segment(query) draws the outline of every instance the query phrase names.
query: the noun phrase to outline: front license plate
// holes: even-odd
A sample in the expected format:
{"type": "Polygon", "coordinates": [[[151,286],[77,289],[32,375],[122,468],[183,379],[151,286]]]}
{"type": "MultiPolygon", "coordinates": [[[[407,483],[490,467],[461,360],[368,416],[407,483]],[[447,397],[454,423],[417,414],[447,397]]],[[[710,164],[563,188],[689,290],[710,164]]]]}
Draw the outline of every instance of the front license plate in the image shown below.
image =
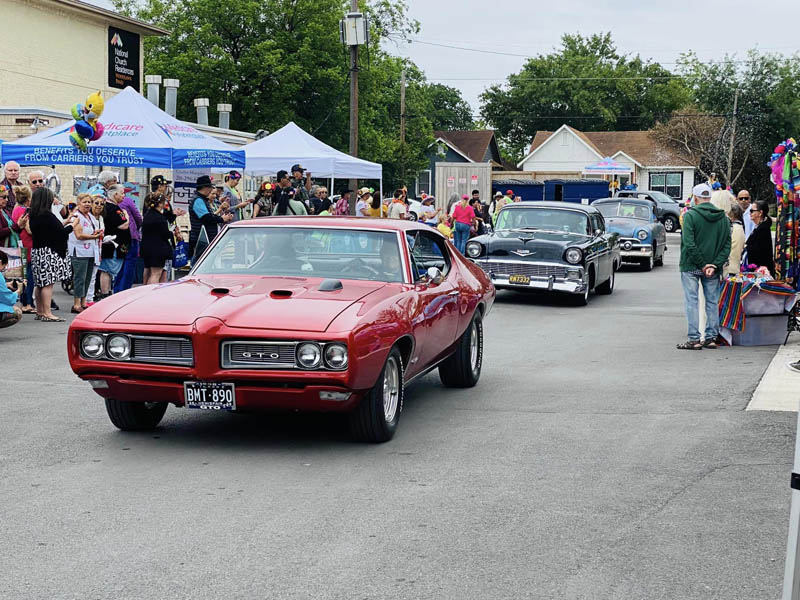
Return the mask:
{"type": "Polygon", "coordinates": [[[525,275],[514,274],[509,276],[509,283],[516,284],[530,284],[530,277],[525,275]]]}
{"type": "Polygon", "coordinates": [[[185,401],[185,406],[188,408],[208,410],[227,410],[231,411],[236,409],[235,395],[235,387],[233,383],[203,382],[192,381],[184,383],[185,401]]]}

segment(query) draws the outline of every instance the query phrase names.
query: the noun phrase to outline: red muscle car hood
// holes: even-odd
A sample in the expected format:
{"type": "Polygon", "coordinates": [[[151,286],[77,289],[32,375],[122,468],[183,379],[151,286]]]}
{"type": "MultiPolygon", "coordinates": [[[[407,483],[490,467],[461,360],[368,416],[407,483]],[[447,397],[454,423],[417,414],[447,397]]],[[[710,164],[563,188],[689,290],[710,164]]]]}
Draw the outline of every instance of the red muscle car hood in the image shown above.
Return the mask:
{"type": "MultiPolygon", "coordinates": [[[[382,282],[360,281],[342,281],[343,286],[340,290],[324,292],[318,290],[321,278],[288,278],[244,276],[200,276],[159,285],[133,296],[130,301],[120,305],[105,317],[104,322],[115,324],[147,323],[157,325],[189,325],[201,317],[218,318],[230,327],[323,332],[338,315],[353,304],[386,285],[382,282]]],[[[124,299],[111,297],[119,302],[124,299]]]]}

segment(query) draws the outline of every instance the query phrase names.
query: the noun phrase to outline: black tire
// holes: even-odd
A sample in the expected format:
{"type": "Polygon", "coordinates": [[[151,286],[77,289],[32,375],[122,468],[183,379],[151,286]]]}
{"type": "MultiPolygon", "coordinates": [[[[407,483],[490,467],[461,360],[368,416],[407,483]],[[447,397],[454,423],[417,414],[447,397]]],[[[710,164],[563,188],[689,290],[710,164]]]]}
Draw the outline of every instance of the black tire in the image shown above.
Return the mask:
{"type": "Polygon", "coordinates": [[[662,251],[662,252],[658,258],[654,260],[654,266],[659,266],[659,267],[664,265],[664,251],[662,251]]]}
{"type": "Polygon", "coordinates": [[[641,270],[646,271],[644,272],[650,271],[653,269],[655,261],[653,254],[651,256],[641,261],[640,266],[641,264],[641,270]]]}
{"type": "Polygon", "coordinates": [[[610,276],[608,280],[601,284],[596,287],[595,292],[600,295],[608,295],[612,294],[614,290],[615,280],[615,270],[612,266],[612,271],[610,276]]]}
{"type": "Polygon", "coordinates": [[[676,231],[679,227],[679,220],[672,216],[667,216],[664,220],[664,227],[667,233],[671,233],[676,231]]]}
{"type": "Polygon", "coordinates": [[[482,319],[480,313],[476,312],[467,328],[458,341],[453,354],[440,364],[438,369],[441,382],[447,387],[463,388],[472,387],[476,385],[480,377],[482,367],[483,345],[483,338],[482,319]]]}
{"type": "Polygon", "coordinates": [[[393,348],[390,353],[374,387],[367,392],[358,405],[348,416],[350,430],[354,440],[373,443],[381,443],[391,440],[396,431],[403,406],[404,396],[404,369],[401,354],[397,348],[393,348]],[[386,393],[393,393],[385,387],[397,385],[394,399],[386,398],[386,393]],[[394,410],[392,415],[387,414],[387,408],[391,413],[392,405],[394,410]]]}
{"type": "Polygon", "coordinates": [[[146,403],[142,402],[125,402],[107,398],[105,402],[108,415],[112,423],[122,431],[134,431],[151,430],[158,426],[166,411],[169,403],[161,402],[146,403]]]}

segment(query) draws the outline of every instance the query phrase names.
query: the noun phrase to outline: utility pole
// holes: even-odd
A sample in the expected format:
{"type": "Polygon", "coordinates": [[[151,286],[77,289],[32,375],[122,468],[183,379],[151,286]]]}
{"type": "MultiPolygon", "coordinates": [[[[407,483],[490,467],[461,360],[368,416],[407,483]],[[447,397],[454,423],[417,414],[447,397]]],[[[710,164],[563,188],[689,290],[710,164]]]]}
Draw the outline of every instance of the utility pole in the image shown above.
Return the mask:
{"type": "MultiPolygon", "coordinates": [[[[359,114],[358,107],[358,63],[359,45],[350,45],[350,125],[349,152],[351,156],[358,157],[359,114]]],[[[356,179],[349,180],[349,187],[353,192],[355,197],[358,183],[356,179]]],[[[358,0],[351,0],[351,11],[354,13],[358,12],[358,0]]],[[[354,216],[355,212],[356,199],[354,196],[351,201],[350,211],[354,216]]]]}
{"type": "Polygon", "coordinates": [[[732,186],[731,178],[734,147],[738,110],[738,100],[740,92],[740,85],[737,85],[735,93],[733,109],[733,113],[732,128],[729,147],[726,176],[726,182],[728,186],[732,186]]]}
{"type": "Polygon", "coordinates": [[[403,145],[405,143],[406,121],[406,71],[404,67],[401,74],[400,104],[400,140],[403,145]]]}

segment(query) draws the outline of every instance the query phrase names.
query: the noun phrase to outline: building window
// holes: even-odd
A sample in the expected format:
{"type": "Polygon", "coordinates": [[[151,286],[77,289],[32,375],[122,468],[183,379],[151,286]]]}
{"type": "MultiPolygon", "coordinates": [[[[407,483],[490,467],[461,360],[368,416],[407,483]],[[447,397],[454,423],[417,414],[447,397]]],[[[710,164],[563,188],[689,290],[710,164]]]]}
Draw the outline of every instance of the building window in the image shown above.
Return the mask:
{"type": "Polygon", "coordinates": [[[418,173],[416,180],[415,190],[416,192],[416,197],[420,196],[423,191],[429,195],[434,191],[431,188],[431,170],[423,170],[418,173]]]}
{"type": "Polygon", "coordinates": [[[683,176],[682,172],[673,172],[669,173],[651,173],[649,176],[649,190],[662,192],[675,199],[681,199],[683,186],[683,176]]]}

